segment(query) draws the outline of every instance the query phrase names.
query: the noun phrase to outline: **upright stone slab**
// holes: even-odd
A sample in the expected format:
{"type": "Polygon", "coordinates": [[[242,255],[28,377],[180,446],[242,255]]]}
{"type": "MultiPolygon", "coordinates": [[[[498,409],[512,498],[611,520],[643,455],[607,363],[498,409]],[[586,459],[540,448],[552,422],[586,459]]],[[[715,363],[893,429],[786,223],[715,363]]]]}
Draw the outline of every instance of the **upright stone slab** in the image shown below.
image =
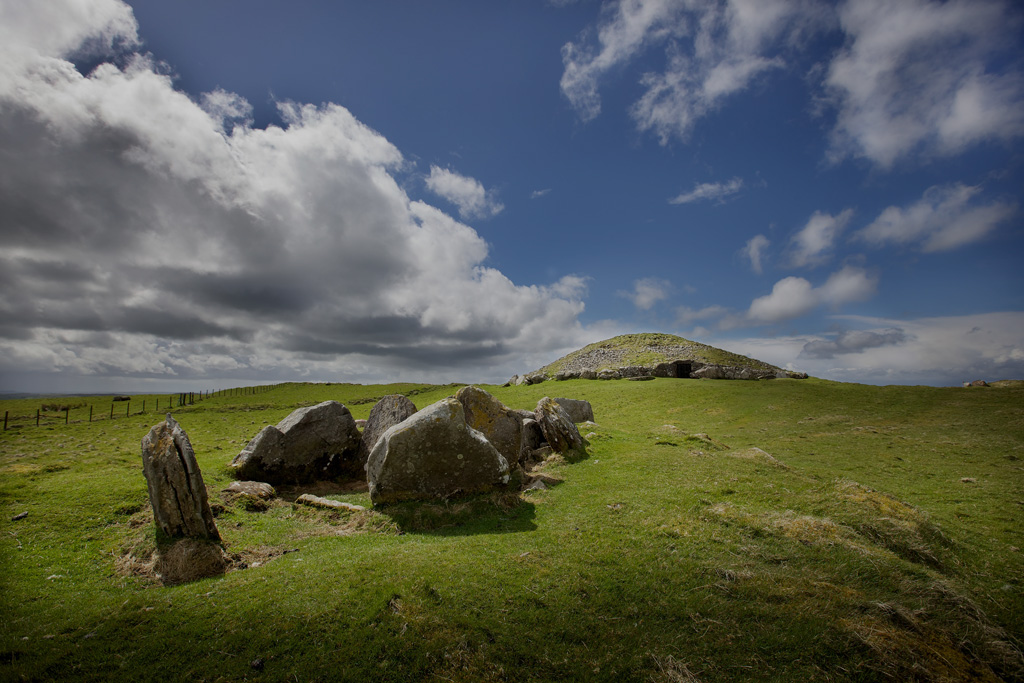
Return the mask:
{"type": "Polygon", "coordinates": [[[506,460],[511,468],[515,468],[521,457],[523,422],[519,416],[491,394],[475,386],[466,386],[459,390],[455,397],[463,406],[466,422],[468,426],[482,433],[506,460]]]}
{"type": "Polygon", "coordinates": [[[567,414],[573,423],[590,422],[594,422],[594,415],[592,406],[588,401],[579,399],[555,398],[555,402],[559,404],[567,414]]]}
{"type": "Polygon", "coordinates": [[[298,409],[276,425],[264,427],[233,460],[231,464],[240,479],[261,481],[273,484],[305,483],[342,477],[361,477],[366,455],[360,433],[347,407],[335,401],[326,401],[316,405],[298,409]]]}
{"type": "Polygon", "coordinates": [[[543,397],[538,403],[534,414],[545,440],[554,452],[562,454],[568,460],[580,459],[586,455],[586,445],[572,420],[563,408],[553,399],[549,397],[543,397]]]}
{"type": "Polygon", "coordinates": [[[220,537],[208,501],[206,489],[188,436],[168,413],[166,420],[154,426],[142,440],[141,445],[143,468],[156,525],[169,537],[199,539],[220,542],[220,537]]]}
{"type": "Polygon", "coordinates": [[[372,408],[363,432],[362,440],[367,453],[371,452],[380,436],[391,427],[402,422],[417,412],[417,408],[409,398],[403,395],[397,394],[383,397],[372,408]]]}
{"type": "Polygon", "coordinates": [[[370,454],[367,464],[367,477],[371,501],[376,504],[412,499],[444,499],[459,493],[471,493],[485,491],[509,482],[509,463],[481,433],[467,425],[463,405],[452,396],[425,408],[403,422],[388,429],[377,442],[370,454]]]}

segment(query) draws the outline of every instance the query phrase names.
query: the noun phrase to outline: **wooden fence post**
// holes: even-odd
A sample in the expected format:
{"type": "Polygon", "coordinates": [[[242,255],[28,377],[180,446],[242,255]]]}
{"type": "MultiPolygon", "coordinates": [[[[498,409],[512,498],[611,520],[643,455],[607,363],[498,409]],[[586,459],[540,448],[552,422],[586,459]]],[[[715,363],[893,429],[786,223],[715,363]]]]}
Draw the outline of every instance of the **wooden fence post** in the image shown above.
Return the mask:
{"type": "Polygon", "coordinates": [[[36,424],[37,428],[40,424],[40,409],[37,409],[36,424]]]}
{"type": "Polygon", "coordinates": [[[90,404],[89,422],[91,423],[93,418],[93,405],[90,404]]]}
{"type": "Polygon", "coordinates": [[[7,429],[8,423],[8,417],[9,411],[5,411],[4,424],[4,431],[8,430],[7,429]]]}
{"type": "Polygon", "coordinates": [[[112,402],[110,412],[110,419],[112,420],[114,416],[114,406],[112,402]]]}
{"type": "Polygon", "coordinates": [[[127,418],[130,414],[130,401],[126,402],[126,416],[127,418]]]}

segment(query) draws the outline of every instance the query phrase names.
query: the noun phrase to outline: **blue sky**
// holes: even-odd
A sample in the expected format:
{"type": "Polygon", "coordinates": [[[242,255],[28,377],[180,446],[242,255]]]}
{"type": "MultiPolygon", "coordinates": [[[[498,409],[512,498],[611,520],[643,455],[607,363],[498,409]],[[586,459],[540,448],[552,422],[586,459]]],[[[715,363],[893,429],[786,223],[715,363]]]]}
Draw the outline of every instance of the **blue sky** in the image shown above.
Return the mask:
{"type": "Polygon", "coordinates": [[[531,2],[189,2],[62,0],[42,4],[0,0],[0,280],[0,391],[159,391],[278,381],[497,381],[537,367],[587,343],[629,331],[670,332],[842,382],[950,385],[968,379],[1024,377],[1024,192],[1024,12],[1012,1],[647,0],[531,2]]]}

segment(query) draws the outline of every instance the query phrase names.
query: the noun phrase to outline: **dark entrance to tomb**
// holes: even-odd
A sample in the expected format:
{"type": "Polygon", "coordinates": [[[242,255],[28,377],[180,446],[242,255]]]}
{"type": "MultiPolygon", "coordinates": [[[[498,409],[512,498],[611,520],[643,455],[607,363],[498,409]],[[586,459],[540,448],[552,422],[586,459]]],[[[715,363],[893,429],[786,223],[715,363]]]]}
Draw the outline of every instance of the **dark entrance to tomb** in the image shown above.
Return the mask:
{"type": "Polygon", "coordinates": [[[689,378],[690,374],[692,371],[692,365],[690,362],[674,361],[675,371],[675,377],[680,378],[689,378]]]}

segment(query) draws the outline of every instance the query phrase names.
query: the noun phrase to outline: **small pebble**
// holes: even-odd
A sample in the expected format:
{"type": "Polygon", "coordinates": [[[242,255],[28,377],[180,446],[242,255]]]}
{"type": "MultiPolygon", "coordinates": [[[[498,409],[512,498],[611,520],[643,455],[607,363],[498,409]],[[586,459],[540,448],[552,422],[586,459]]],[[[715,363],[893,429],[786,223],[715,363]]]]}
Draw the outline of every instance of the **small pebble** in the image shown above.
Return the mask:
{"type": "Polygon", "coordinates": [[[29,515],[27,511],[24,512],[20,513],[11,518],[11,521],[17,521],[25,518],[29,515]]]}

